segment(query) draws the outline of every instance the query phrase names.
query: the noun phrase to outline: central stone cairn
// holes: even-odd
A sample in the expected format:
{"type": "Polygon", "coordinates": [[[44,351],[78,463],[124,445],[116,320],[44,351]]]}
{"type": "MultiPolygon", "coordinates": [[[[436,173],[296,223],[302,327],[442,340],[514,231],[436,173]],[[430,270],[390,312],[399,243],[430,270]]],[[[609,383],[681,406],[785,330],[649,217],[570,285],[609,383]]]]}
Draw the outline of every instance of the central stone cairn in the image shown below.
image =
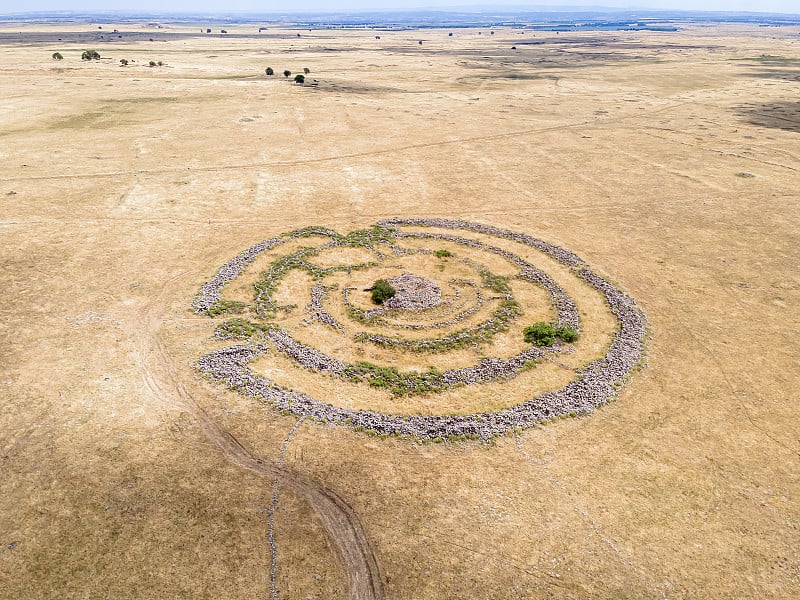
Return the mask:
{"type": "Polygon", "coordinates": [[[480,224],[444,219],[389,219],[373,227],[343,235],[325,227],[309,227],[260,242],[225,264],[201,289],[193,304],[194,311],[211,317],[249,311],[256,319],[232,318],[217,326],[214,337],[246,341],[208,353],[197,361],[200,372],[250,397],[262,398],[280,410],[381,435],[391,434],[426,440],[488,438],[564,415],[584,415],[611,400],[643,358],[646,318],[634,301],[593,271],[575,254],[534,237],[480,224]],[[317,322],[358,343],[367,343],[404,352],[447,352],[454,349],[488,344],[496,333],[517,327],[521,336],[526,323],[518,321],[524,310],[513,296],[510,284],[539,286],[548,293],[556,317],[553,325],[580,331],[579,311],[571,297],[548,275],[515,253],[473,237],[465,237],[463,232],[510,241],[543,254],[568,268],[570,273],[601,294],[618,324],[605,355],[573,371],[577,377],[561,388],[546,392],[503,410],[465,415],[404,415],[346,408],[321,402],[303,393],[283,388],[264,376],[255,374],[247,365],[256,358],[278,352],[313,373],[325,374],[352,383],[387,387],[395,395],[433,394],[455,387],[509,380],[559,352],[570,352],[573,346],[559,341],[549,347],[529,346],[513,356],[481,358],[476,364],[440,372],[434,369],[421,373],[365,363],[349,363],[296,340],[286,328],[266,320],[272,315],[289,314],[297,305],[279,305],[274,294],[283,276],[298,268],[314,279],[301,327],[317,322]],[[366,310],[349,301],[348,292],[356,288],[345,287],[340,295],[327,294],[338,286],[322,283],[330,275],[371,269],[394,257],[433,255],[477,268],[477,282],[452,277],[447,283],[457,300],[462,290],[474,290],[474,306],[444,301],[441,286],[430,279],[406,272],[387,280],[397,292],[380,307],[366,310]],[[242,273],[261,254],[290,241],[319,237],[331,240],[318,248],[304,246],[289,254],[278,256],[256,282],[254,304],[221,299],[223,288],[242,273]],[[499,277],[469,258],[460,258],[448,251],[402,247],[403,240],[424,240],[449,243],[497,256],[519,269],[516,276],[499,277]],[[318,253],[339,247],[368,249],[377,260],[325,268],[312,261],[318,253]],[[446,328],[445,335],[421,338],[379,334],[364,327],[405,330],[446,328]],[[453,326],[491,301],[496,307],[486,320],[452,332],[453,326]],[[352,323],[345,327],[328,312],[325,303],[340,296],[352,323]],[[436,323],[418,323],[429,308],[437,310],[436,323]],[[397,323],[388,318],[408,310],[409,323],[397,323]],[[351,327],[365,329],[352,335],[351,327]],[[438,312],[451,311],[443,320],[438,312]],[[446,231],[460,229],[460,236],[446,231]]]}
{"type": "Polygon", "coordinates": [[[442,303],[442,294],[441,287],[431,280],[411,274],[405,273],[387,280],[397,292],[394,296],[383,303],[383,307],[387,309],[417,311],[438,306],[442,303]]]}

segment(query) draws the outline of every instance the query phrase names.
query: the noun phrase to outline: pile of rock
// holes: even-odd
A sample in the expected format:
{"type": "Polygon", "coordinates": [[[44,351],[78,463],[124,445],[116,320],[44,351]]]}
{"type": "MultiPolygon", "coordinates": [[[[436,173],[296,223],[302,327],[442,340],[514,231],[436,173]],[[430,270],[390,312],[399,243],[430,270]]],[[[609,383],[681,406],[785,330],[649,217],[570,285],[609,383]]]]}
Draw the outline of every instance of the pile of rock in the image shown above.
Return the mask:
{"type": "Polygon", "coordinates": [[[439,306],[442,301],[441,287],[433,281],[413,274],[405,273],[389,279],[388,283],[396,290],[396,294],[383,303],[384,308],[398,310],[418,311],[439,306]]]}

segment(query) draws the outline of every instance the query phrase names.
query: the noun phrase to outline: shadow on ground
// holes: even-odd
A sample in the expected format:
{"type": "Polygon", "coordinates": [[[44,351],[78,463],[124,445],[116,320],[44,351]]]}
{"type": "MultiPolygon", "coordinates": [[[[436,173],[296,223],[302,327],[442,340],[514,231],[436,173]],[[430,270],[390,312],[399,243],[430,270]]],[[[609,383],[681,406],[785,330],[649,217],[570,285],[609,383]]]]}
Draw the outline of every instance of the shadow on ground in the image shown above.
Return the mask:
{"type": "Polygon", "coordinates": [[[745,118],[752,124],[759,126],[780,129],[800,133],[800,101],[782,101],[777,102],[758,104],[747,104],[737,107],[736,112],[745,118]]]}

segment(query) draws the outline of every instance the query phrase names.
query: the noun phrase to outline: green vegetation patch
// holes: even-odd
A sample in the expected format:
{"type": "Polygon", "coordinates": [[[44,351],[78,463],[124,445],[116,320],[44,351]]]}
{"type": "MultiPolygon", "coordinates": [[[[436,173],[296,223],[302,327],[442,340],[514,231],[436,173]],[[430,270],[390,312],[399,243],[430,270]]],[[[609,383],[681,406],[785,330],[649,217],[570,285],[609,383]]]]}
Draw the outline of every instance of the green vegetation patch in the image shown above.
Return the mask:
{"type": "Polygon", "coordinates": [[[396,295],[396,290],[386,279],[378,279],[373,285],[371,289],[371,296],[373,303],[380,305],[396,295]]]}
{"type": "Polygon", "coordinates": [[[246,307],[245,303],[237,301],[224,300],[220,299],[207,309],[207,314],[212,317],[215,317],[222,314],[231,313],[237,314],[244,312],[246,307]]]}
{"type": "Polygon", "coordinates": [[[215,328],[215,337],[226,340],[233,339],[249,339],[258,334],[266,333],[271,330],[279,329],[279,326],[273,323],[255,323],[243,318],[234,318],[226,321],[215,328]]]}
{"type": "Polygon", "coordinates": [[[438,338],[424,338],[411,340],[401,338],[368,334],[363,332],[355,336],[356,341],[368,341],[382,347],[391,348],[401,348],[415,352],[443,352],[474,345],[487,344],[496,333],[508,330],[508,323],[517,317],[521,311],[519,303],[514,300],[507,299],[502,301],[488,320],[475,326],[438,338]]]}
{"type": "Polygon", "coordinates": [[[444,249],[439,249],[434,252],[434,254],[436,257],[441,259],[451,257],[452,253],[448,250],[444,249]]]}
{"type": "Polygon", "coordinates": [[[488,270],[484,269],[479,272],[484,286],[498,293],[510,293],[510,287],[507,282],[509,278],[497,275],[488,270]]]}
{"type": "Polygon", "coordinates": [[[568,326],[558,327],[552,324],[544,322],[538,322],[525,328],[523,332],[525,342],[538,346],[549,346],[555,343],[556,339],[571,343],[578,339],[578,334],[573,328],[568,326]]]}
{"type": "Polygon", "coordinates": [[[409,395],[417,395],[429,392],[438,392],[443,390],[442,379],[442,373],[433,367],[429,367],[428,371],[420,373],[415,371],[401,372],[395,367],[382,367],[366,361],[361,361],[347,367],[343,373],[344,378],[356,383],[365,382],[375,388],[386,389],[396,396],[409,395]]]}

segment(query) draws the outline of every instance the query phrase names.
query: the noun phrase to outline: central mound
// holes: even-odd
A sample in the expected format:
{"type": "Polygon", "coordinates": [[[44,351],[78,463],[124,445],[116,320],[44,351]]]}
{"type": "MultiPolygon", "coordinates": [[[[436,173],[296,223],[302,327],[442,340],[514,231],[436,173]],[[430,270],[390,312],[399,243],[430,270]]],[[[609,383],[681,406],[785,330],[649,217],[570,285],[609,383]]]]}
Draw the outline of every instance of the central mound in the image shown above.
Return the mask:
{"type": "Polygon", "coordinates": [[[389,279],[389,283],[395,288],[396,294],[384,303],[384,307],[391,309],[399,309],[416,311],[439,306],[443,300],[440,286],[428,279],[413,274],[403,273],[402,275],[389,279]]]}

